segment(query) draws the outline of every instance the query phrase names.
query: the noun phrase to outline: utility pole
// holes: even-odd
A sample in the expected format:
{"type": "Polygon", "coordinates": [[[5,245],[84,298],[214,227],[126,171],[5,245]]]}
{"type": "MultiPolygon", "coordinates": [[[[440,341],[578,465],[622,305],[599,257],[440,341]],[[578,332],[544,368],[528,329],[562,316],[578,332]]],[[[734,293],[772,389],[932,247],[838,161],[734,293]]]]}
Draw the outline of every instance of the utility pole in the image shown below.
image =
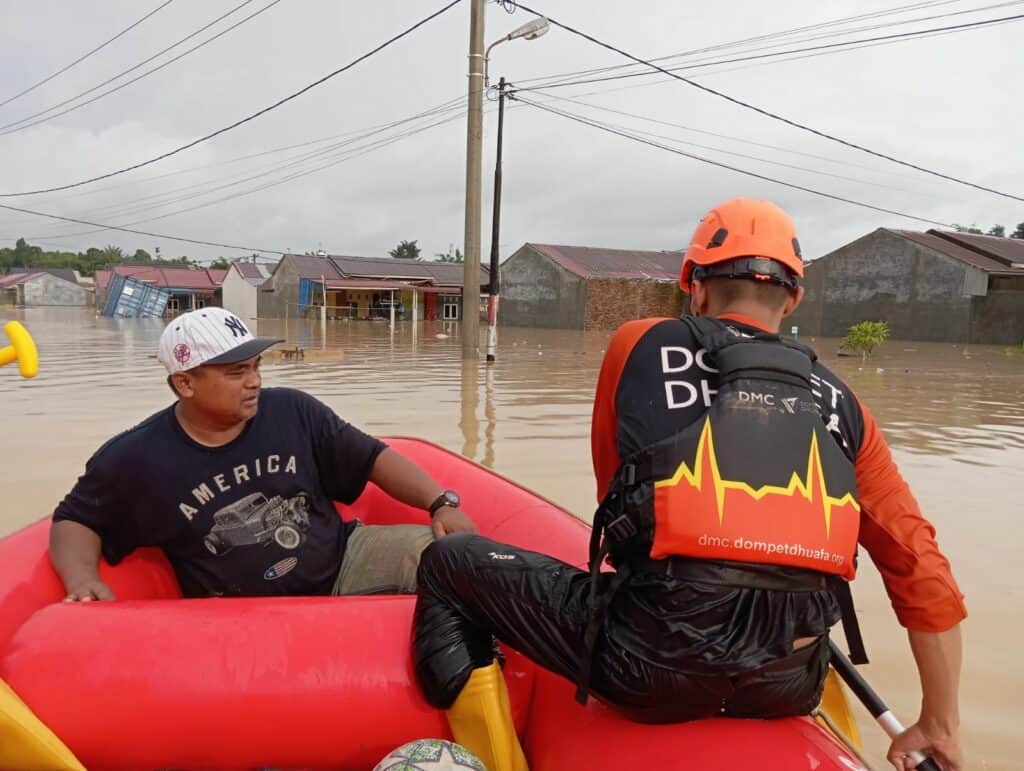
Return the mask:
{"type": "Polygon", "coordinates": [[[462,351],[464,360],[477,359],[479,354],[479,319],[481,220],[482,145],[483,135],[484,47],[485,0],[471,0],[470,44],[469,50],[467,148],[464,250],[464,280],[462,300],[462,351]]]}
{"type": "Polygon", "coordinates": [[[498,99],[498,117],[496,162],[494,176],[494,185],[492,227],[489,274],[487,343],[486,348],[486,362],[491,363],[496,360],[497,322],[499,303],[499,250],[502,168],[502,156],[504,109],[506,81],[504,77],[499,80],[498,99]]]}

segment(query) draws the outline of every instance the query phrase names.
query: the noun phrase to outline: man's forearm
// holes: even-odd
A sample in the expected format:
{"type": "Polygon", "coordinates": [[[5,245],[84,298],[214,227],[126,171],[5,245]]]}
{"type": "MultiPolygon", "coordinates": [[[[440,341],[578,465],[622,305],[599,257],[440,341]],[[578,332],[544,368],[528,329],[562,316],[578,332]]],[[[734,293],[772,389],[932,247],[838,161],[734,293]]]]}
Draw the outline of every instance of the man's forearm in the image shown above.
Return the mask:
{"type": "Polygon", "coordinates": [[[444,489],[434,479],[421,468],[390,448],[386,448],[378,455],[371,472],[370,479],[391,496],[404,503],[422,509],[427,509],[441,493],[444,489]]]}
{"type": "Polygon", "coordinates": [[[946,631],[937,633],[908,630],[909,641],[917,664],[922,688],[922,706],[920,722],[946,733],[954,733],[959,727],[958,694],[962,655],[962,646],[959,624],[946,631]]]}
{"type": "Polygon", "coordinates": [[[86,581],[99,579],[98,565],[101,552],[101,539],[94,531],[76,522],[64,520],[52,524],[50,536],[50,550],[51,562],[67,588],[86,581]]]}

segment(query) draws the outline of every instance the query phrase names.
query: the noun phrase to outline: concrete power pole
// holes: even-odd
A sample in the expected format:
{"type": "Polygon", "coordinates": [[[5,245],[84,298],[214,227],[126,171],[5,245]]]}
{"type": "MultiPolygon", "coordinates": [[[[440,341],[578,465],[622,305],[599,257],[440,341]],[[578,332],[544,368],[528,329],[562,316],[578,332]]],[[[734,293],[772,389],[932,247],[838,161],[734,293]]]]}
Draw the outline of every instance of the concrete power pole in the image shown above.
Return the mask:
{"type": "Polygon", "coordinates": [[[484,73],[484,46],[485,0],[471,0],[470,46],[469,55],[466,184],[464,250],[464,279],[461,326],[463,359],[477,359],[479,355],[479,322],[482,164],[484,73]]]}

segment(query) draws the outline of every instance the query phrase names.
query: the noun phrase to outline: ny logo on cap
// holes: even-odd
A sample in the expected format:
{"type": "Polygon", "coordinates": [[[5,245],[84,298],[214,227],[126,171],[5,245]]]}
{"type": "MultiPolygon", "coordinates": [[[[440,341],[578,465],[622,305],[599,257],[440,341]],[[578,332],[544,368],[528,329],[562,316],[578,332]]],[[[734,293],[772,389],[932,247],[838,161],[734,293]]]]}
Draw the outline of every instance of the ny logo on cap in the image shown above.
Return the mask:
{"type": "Polygon", "coordinates": [[[228,316],[224,323],[226,327],[232,331],[233,337],[243,336],[244,337],[249,334],[247,329],[241,320],[233,316],[228,316]]]}

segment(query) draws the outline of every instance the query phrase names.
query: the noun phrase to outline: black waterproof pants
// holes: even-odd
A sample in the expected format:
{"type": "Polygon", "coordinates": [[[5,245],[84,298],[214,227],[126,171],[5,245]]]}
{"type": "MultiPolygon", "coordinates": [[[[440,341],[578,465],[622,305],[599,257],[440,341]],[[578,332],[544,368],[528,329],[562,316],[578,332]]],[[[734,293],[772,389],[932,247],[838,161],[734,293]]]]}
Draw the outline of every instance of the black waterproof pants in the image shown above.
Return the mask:
{"type": "MultiPolygon", "coordinates": [[[[430,704],[445,709],[453,703],[474,668],[488,665],[494,659],[494,637],[517,650],[545,668],[575,682],[584,645],[584,634],[589,618],[589,574],[553,558],[472,535],[454,534],[435,542],[423,552],[418,574],[419,594],[415,617],[414,654],[417,678],[430,704]]],[[[638,722],[659,723],[681,722],[716,715],[765,718],[807,714],[818,704],[828,664],[827,637],[788,656],[737,676],[699,675],[656,666],[625,651],[605,626],[597,641],[590,682],[590,692],[638,722]]],[[[619,592],[630,591],[627,583],[619,592]]]]}

